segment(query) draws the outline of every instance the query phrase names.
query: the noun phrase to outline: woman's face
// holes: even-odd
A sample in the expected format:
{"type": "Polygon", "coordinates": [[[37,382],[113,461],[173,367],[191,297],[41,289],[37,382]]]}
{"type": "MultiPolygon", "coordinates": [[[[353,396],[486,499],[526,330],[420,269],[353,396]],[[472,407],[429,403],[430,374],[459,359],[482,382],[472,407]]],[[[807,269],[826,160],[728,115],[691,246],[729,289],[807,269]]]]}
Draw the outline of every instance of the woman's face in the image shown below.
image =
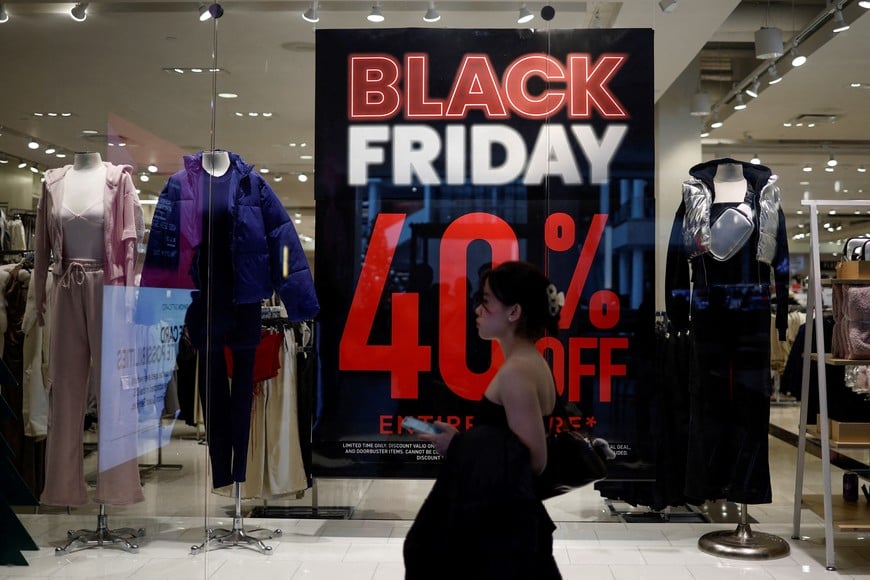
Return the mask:
{"type": "Polygon", "coordinates": [[[491,291],[488,280],[487,280],[480,295],[480,303],[475,307],[476,321],[476,325],[481,338],[489,340],[496,339],[504,335],[512,329],[512,321],[509,321],[510,308],[497,299],[491,291]]]}

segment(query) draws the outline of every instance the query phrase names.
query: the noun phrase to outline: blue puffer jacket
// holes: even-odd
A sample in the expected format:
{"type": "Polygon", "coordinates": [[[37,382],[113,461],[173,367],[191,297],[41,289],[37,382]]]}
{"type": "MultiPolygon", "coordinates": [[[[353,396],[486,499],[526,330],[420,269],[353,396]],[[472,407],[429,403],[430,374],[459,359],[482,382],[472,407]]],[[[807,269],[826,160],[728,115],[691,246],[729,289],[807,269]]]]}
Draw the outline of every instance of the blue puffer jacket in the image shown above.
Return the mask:
{"type": "MultiPolygon", "coordinates": [[[[320,311],[312,276],[297,233],[291,219],[268,183],[235,153],[229,153],[231,177],[235,192],[230,201],[230,211],[233,223],[231,254],[234,276],[233,296],[236,304],[254,303],[271,297],[274,291],[278,293],[292,322],[314,318],[320,311]]],[[[183,157],[185,168],[170,177],[159,197],[152,222],[140,284],[144,287],[191,289],[196,287],[191,274],[195,251],[202,238],[202,218],[199,181],[210,177],[202,168],[202,153],[183,157]]]]}

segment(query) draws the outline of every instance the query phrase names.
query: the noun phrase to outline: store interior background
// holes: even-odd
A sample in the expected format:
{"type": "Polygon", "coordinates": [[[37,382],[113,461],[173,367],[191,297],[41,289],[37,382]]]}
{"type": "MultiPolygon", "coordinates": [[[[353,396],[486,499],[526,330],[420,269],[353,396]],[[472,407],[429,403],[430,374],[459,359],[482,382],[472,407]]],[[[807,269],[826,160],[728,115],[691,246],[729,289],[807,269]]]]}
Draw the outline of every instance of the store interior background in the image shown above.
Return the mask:
{"type": "MultiPolygon", "coordinates": [[[[385,21],[375,26],[364,19],[372,4],[364,1],[320,2],[320,23],[313,25],[300,17],[312,2],[264,1],[222,1],[225,14],[218,20],[198,21],[198,1],[91,1],[86,22],[75,22],[68,15],[72,2],[1,2],[10,19],[0,25],[0,201],[9,209],[35,210],[42,171],[70,163],[75,151],[99,151],[107,161],[133,164],[142,201],[154,200],[170,175],[181,167],[181,156],[212,147],[232,150],[263,172],[291,214],[310,257],[314,249],[314,84],[315,30],[319,28],[515,28],[520,1],[475,0],[435,2],[442,20],[430,24],[421,20],[429,1],[382,2],[385,21]],[[213,100],[213,91],[238,95],[213,100]]],[[[862,199],[870,197],[866,167],[870,165],[868,48],[870,44],[870,13],[855,1],[797,0],[678,0],[674,10],[665,13],[657,0],[627,0],[623,2],[527,2],[536,18],[526,26],[537,28],[651,28],[655,30],[656,182],[659,275],[663,269],[667,238],[687,169],[701,161],[728,156],[747,161],[755,155],[779,176],[794,264],[806,264],[808,220],[801,199],[862,199]],[[792,69],[788,53],[777,60],[782,82],[768,86],[766,72],[759,75],[763,91],[741,111],[733,111],[733,95],[770,63],[754,58],[754,33],[764,25],[782,28],[787,53],[796,33],[808,62],[792,69]],[[692,95],[705,91],[724,126],[700,137],[711,118],[690,115],[692,95]],[[841,6],[851,29],[833,34],[828,12],[841,6]],[[544,4],[555,7],[555,19],[546,23],[539,14],[544,4]],[[832,173],[823,169],[832,155],[839,162],[832,173]]],[[[206,454],[194,446],[191,456],[174,455],[164,460],[186,462],[183,471],[161,473],[160,486],[150,486],[145,504],[126,511],[194,516],[203,512],[192,493],[217,513],[226,513],[227,498],[214,499],[208,491],[206,454]]],[[[405,482],[399,493],[392,482],[381,482],[372,494],[372,482],[329,482],[315,499],[308,495],[300,501],[357,506],[354,518],[412,518],[429,482],[405,482]]],[[[835,261],[846,237],[868,232],[870,205],[865,209],[847,208],[830,217],[835,232],[823,232],[822,260],[835,261]]],[[[581,506],[552,504],[560,520],[604,518],[598,501],[581,506]]],[[[771,462],[794,478],[794,448],[786,445],[771,462]]],[[[781,521],[791,519],[790,499],[775,489],[781,521]]],[[[657,302],[662,305],[660,278],[657,302]]],[[[78,522],[89,528],[90,518],[78,522]]]]}

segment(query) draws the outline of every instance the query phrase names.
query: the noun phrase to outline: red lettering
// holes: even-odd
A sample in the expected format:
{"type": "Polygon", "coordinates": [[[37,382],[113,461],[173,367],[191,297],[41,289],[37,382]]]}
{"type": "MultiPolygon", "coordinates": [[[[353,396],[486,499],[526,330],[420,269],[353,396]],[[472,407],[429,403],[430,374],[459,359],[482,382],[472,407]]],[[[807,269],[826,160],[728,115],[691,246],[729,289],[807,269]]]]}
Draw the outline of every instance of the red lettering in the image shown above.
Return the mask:
{"type": "Polygon", "coordinates": [[[561,63],[550,55],[542,54],[530,54],[516,59],[506,70],[503,77],[504,93],[512,109],[520,116],[532,119],[546,118],[553,115],[563,107],[566,99],[566,91],[562,89],[551,89],[543,91],[539,96],[533,96],[528,90],[528,82],[531,77],[537,76],[542,78],[545,82],[565,81],[567,76],[565,69],[561,63]]]}
{"type": "Polygon", "coordinates": [[[443,380],[454,393],[466,399],[479,400],[503,359],[503,355],[495,342],[492,343],[492,358],[488,371],[478,374],[469,370],[465,361],[466,345],[466,326],[468,318],[467,265],[467,248],[473,241],[482,240],[491,244],[493,266],[505,261],[518,259],[518,245],[514,232],[508,223],[494,215],[481,212],[473,212],[457,218],[446,229],[441,240],[439,272],[441,281],[439,293],[439,367],[443,380]]]}
{"type": "Polygon", "coordinates": [[[629,345],[627,337],[606,337],[600,339],[600,353],[599,357],[600,365],[600,372],[599,377],[600,391],[599,400],[602,402],[611,402],[611,392],[612,376],[626,376],[626,366],[621,364],[613,364],[612,359],[612,352],[617,349],[627,350],[629,345]]]}
{"type": "Polygon", "coordinates": [[[446,100],[429,96],[428,54],[412,53],[404,56],[404,88],[401,87],[403,70],[401,63],[392,56],[384,54],[358,54],[349,56],[348,75],[348,119],[353,120],[388,120],[402,111],[407,119],[450,119],[465,118],[470,110],[480,110],[490,119],[507,119],[512,111],[523,118],[540,119],[554,116],[566,106],[568,119],[589,119],[596,110],[602,118],[613,120],[629,118],[628,113],[608,85],[629,57],[624,54],[605,54],[594,61],[589,53],[569,53],[565,65],[551,55],[536,53],[520,56],[509,64],[500,80],[487,54],[467,54],[462,58],[446,100]],[[529,81],[537,76],[547,83],[565,83],[564,87],[556,88],[550,87],[534,95],[529,90],[529,81]]]}
{"type": "Polygon", "coordinates": [[[410,54],[405,57],[406,80],[405,93],[406,108],[405,115],[407,119],[438,119],[443,117],[443,101],[430,99],[428,95],[428,54],[410,54]]]}
{"type": "Polygon", "coordinates": [[[581,358],[583,350],[589,350],[597,348],[598,342],[597,338],[583,337],[576,337],[574,338],[569,338],[568,371],[569,383],[568,400],[578,402],[581,400],[580,388],[581,378],[585,376],[594,377],[596,372],[596,365],[592,364],[585,364],[581,363],[581,358]]]}
{"type": "Polygon", "coordinates": [[[401,67],[398,61],[389,55],[353,55],[349,56],[348,103],[348,118],[358,120],[382,120],[394,117],[402,106],[401,95],[397,87],[401,76],[401,67]]]}
{"type": "Polygon", "coordinates": [[[569,401],[580,401],[580,385],[582,377],[598,377],[599,389],[598,402],[611,402],[612,396],[612,377],[626,375],[626,366],[621,364],[614,364],[612,358],[613,351],[618,349],[627,350],[629,345],[627,337],[603,337],[599,339],[590,337],[569,338],[569,401]],[[583,351],[598,349],[598,364],[581,363],[583,351]]]}
{"type": "Polygon", "coordinates": [[[585,119],[591,117],[593,107],[598,110],[601,116],[606,119],[625,119],[629,116],[620,103],[606,86],[627,59],[627,55],[606,54],[599,58],[590,71],[590,55],[574,53],[568,56],[567,65],[571,81],[569,91],[569,102],[568,117],[572,119],[585,119]]]}
{"type": "Polygon", "coordinates": [[[477,55],[471,54],[464,57],[453,83],[447,106],[446,117],[451,118],[464,118],[470,108],[480,109],[484,111],[487,117],[491,119],[503,119],[509,116],[503,101],[497,76],[487,55],[477,55]]]}
{"type": "Polygon", "coordinates": [[[620,301],[618,295],[610,290],[601,290],[594,293],[590,299],[589,310],[589,315],[590,321],[596,328],[604,330],[613,328],[619,322],[620,316],[620,301]]]}

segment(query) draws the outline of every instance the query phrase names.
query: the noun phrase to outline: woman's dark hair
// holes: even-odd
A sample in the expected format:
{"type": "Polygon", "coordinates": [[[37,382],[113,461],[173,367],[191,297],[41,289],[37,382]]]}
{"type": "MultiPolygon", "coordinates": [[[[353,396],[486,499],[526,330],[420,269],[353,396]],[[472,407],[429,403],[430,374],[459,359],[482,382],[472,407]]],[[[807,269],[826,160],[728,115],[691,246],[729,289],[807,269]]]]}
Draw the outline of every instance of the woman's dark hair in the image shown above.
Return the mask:
{"type": "Polygon", "coordinates": [[[481,292],[484,285],[488,281],[490,290],[499,301],[508,306],[516,304],[521,306],[522,314],[516,331],[534,341],[549,333],[553,335],[558,333],[559,312],[557,308],[554,314],[550,307],[550,292],[547,288],[552,284],[538,267],[531,263],[523,261],[510,261],[501,264],[495,268],[481,272],[480,286],[481,292]]]}

